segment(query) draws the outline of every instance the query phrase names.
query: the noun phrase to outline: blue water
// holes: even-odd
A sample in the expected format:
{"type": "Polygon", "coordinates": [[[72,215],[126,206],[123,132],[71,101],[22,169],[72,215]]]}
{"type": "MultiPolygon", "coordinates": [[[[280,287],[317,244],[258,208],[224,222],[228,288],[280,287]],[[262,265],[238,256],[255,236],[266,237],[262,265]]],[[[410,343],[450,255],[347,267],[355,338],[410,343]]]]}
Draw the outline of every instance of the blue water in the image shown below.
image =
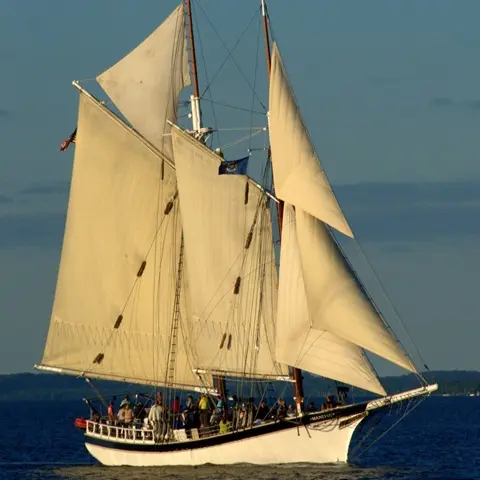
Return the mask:
{"type": "MultiPolygon", "coordinates": [[[[430,479],[447,480],[480,479],[480,397],[433,397],[427,399],[385,436],[353,461],[350,465],[304,465],[259,467],[242,465],[225,467],[209,466],[192,468],[180,467],[148,469],[103,467],[95,462],[85,450],[81,433],[73,427],[74,417],[87,413],[80,402],[55,402],[0,403],[0,479],[91,479],[95,480],[152,479],[220,479],[224,480],[279,479],[365,480],[370,479],[430,479]]],[[[382,423],[373,430],[370,440],[400,418],[395,412],[391,412],[382,423]]],[[[354,438],[356,445],[373,424],[372,418],[354,438]]]]}

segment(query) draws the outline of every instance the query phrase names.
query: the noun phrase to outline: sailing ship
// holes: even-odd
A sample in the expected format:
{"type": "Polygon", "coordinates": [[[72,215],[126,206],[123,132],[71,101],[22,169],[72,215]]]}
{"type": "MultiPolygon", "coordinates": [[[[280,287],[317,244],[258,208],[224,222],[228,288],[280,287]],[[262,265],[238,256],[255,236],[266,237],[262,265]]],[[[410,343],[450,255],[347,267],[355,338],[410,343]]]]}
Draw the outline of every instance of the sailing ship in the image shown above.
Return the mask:
{"type": "Polygon", "coordinates": [[[153,397],[162,391],[164,401],[182,392],[197,392],[228,402],[227,381],[261,391],[273,383],[294,386],[295,413],[279,418],[263,418],[225,431],[172,428],[160,438],[147,427],[132,430],[95,417],[83,424],[86,448],[101,464],[143,466],[252,463],[259,464],[346,462],[354,430],[368,415],[397,403],[425,397],[438,388],[424,380],[356,275],[334,236],[334,230],[349,238],[354,236],[317,156],[300,113],[276,42],[270,43],[269,17],[263,0],[257,13],[263,25],[269,81],[268,115],[264,116],[270,142],[264,153],[272,184],[257,182],[245,174],[246,158],[236,162],[226,161],[210,143],[213,129],[203,125],[190,0],[184,0],[148,38],[96,79],[118,110],[99,100],[77,82],[73,82],[80,95],[74,161],[63,246],[51,319],[42,362],[35,368],[48,372],[151,386],[153,397]],[[332,408],[307,411],[304,402],[302,370],[379,395],[374,400],[357,403],[341,402],[332,408]],[[365,351],[371,352],[419,376],[419,388],[388,396],[365,351]],[[194,90],[188,102],[192,128],[180,128],[178,121],[179,96],[192,82],[194,90]]]}

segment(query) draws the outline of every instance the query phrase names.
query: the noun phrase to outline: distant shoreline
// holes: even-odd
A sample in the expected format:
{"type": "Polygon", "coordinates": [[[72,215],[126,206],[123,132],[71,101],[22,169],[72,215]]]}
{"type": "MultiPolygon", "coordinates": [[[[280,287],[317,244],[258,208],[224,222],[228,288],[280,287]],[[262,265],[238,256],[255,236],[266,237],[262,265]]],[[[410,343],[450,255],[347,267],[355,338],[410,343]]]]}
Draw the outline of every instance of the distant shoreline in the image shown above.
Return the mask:
{"type": "MultiPolygon", "coordinates": [[[[96,397],[95,393],[83,379],[69,376],[39,373],[18,373],[20,374],[0,375],[0,402],[21,401],[65,401],[78,400],[85,397],[96,397]]],[[[476,395],[480,390],[480,371],[453,371],[441,371],[425,372],[424,376],[429,383],[436,382],[440,385],[436,396],[465,396],[476,395]]],[[[152,392],[152,387],[98,380],[94,383],[106,398],[126,392],[152,392]]],[[[319,398],[333,392],[335,388],[334,382],[308,374],[304,373],[306,389],[305,397],[319,398]]],[[[382,377],[381,381],[388,393],[395,393],[418,387],[419,383],[417,378],[412,374],[407,375],[382,377]]],[[[354,393],[355,397],[372,396],[368,393],[355,388],[354,393]]],[[[236,393],[236,386],[230,385],[231,393],[236,393]]],[[[285,396],[291,396],[291,392],[286,391],[285,396]]]]}

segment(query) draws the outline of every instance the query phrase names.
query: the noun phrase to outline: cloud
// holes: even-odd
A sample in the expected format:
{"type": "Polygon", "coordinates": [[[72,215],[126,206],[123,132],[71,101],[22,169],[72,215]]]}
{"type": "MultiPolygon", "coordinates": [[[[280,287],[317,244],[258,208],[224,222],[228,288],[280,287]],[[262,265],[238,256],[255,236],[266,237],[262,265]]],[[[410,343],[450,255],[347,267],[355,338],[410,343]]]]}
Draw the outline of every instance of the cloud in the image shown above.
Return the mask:
{"type": "Polygon", "coordinates": [[[68,194],[69,190],[69,184],[66,182],[56,182],[54,183],[35,183],[20,192],[21,194],[26,195],[40,195],[63,194],[68,194]]]}
{"type": "MultiPolygon", "coordinates": [[[[437,242],[480,237],[480,181],[470,181],[434,183],[366,183],[336,186],[334,190],[354,232],[360,242],[364,241],[382,243],[389,248],[402,249],[414,242],[437,242]]],[[[7,248],[15,246],[37,246],[53,248],[60,248],[65,224],[65,213],[21,214],[0,216],[0,248],[7,248]]],[[[56,193],[61,190],[51,189],[56,193]]]]}
{"type": "Polygon", "coordinates": [[[360,240],[384,242],[429,241],[463,236],[480,235],[480,224],[477,220],[480,215],[480,181],[464,181],[460,182],[426,183],[367,183],[339,186],[335,188],[336,195],[345,212],[354,231],[360,240]]]}
{"type": "Polygon", "coordinates": [[[480,111],[480,100],[471,100],[465,102],[465,105],[472,110],[476,110],[480,111]]]}
{"type": "Polygon", "coordinates": [[[10,197],[0,194],[0,204],[5,203],[12,203],[13,201],[14,200],[10,197]]]}
{"type": "Polygon", "coordinates": [[[373,75],[368,77],[368,78],[372,84],[379,85],[391,85],[399,83],[403,81],[411,79],[409,78],[411,77],[396,75],[373,75]]]}
{"type": "Polygon", "coordinates": [[[12,112],[9,110],[4,108],[0,108],[0,121],[5,120],[12,116],[12,112]]]}
{"type": "Polygon", "coordinates": [[[65,221],[65,213],[50,213],[48,214],[26,214],[8,215],[0,216],[0,248],[5,248],[23,246],[35,246],[60,248],[63,236],[65,221]]]}
{"type": "Polygon", "coordinates": [[[432,107],[449,107],[456,106],[456,105],[455,101],[449,98],[443,97],[436,97],[438,98],[434,98],[429,101],[429,105],[432,107]]]}
{"type": "Polygon", "coordinates": [[[431,108],[441,109],[442,108],[458,109],[462,109],[474,112],[480,112],[480,99],[467,100],[461,101],[456,101],[450,98],[446,97],[438,97],[431,99],[428,103],[431,108]]]}

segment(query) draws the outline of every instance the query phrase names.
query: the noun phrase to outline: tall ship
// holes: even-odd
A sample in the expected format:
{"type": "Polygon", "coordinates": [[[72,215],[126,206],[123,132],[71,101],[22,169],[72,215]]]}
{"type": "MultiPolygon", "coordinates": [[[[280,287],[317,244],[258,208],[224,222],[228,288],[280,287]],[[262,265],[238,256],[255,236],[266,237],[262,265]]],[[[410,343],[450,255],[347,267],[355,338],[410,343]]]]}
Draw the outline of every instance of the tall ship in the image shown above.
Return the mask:
{"type": "Polygon", "coordinates": [[[125,400],[120,418],[98,391],[99,405],[81,425],[88,452],[104,465],[154,466],[251,463],[263,464],[347,462],[353,432],[370,414],[389,410],[393,404],[427,397],[438,388],[427,383],[360,281],[334,235],[354,236],[317,156],[295,99],[277,43],[271,41],[271,25],[264,0],[258,5],[257,18],[264,38],[269,90],[261,125],[257,130],[247,129],[250,137],[259,132],[265,137],[265,148],[245,149],[245,155],[227,159],[226,146],[215,142],[217,127],[204,126],[193,28],[191,0],[185,0],[141,44],[95,79],[110,99],[99,100],[78,82],[72,82],[80,94],[77,128],[61,149],[74,142],[75,152],[64,238],[55,296],[43,358],[37,370],[83,377],[94,387],[97,379],[138,384],[145,396],[125,400]],[[416,375],[420,381],[417,389],[388,395],[366,353],[368,351],[416,375]],[[336,382],[338,395],[332,396],[322,406],[306,405],[302,370],[336,382]],[[376,395],[373,400],[354,402],[347,392],[353,386],[376,395]],[[253,159],[263,165],[262,179],[248,176],[253,159]],[[293,392],[292,408],[286,409],[285,394],[290,388],[293,392]],[[187,108],[188,126],[182,127],[180,108],[187,108]],[[265,402],[274,384],[277,390],[274,403],[265,402]]]}

